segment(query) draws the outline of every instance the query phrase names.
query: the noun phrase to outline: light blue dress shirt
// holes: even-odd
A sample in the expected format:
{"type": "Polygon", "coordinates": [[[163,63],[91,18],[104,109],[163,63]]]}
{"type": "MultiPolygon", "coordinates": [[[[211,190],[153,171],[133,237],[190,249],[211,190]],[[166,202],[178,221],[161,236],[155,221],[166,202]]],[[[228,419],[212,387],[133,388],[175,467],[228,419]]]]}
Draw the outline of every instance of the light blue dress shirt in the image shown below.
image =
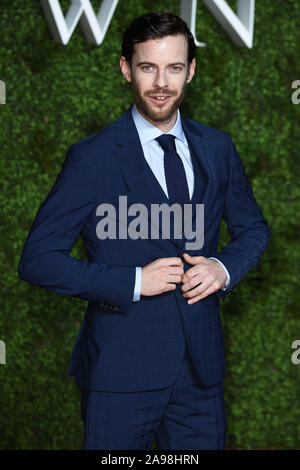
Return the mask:
{"type": "MultiPolygon", "coordinates": [[[[163,133],[160,129],[152,124],[141,115],[134,104],[132,110],[132,115],[141,143],[146,160],[168,198],[168,194],[164,170],[164,152],[159,143],[155,139],[163,133]]],[[[182,160],[186,174],[190,197],[192,198],[194,187],[194,176],[192,163],[188,145],[181,123],[181,118],[179,108],[177,111],[177,119],[172,129],[168,132],[176,137],[175,142],[176,149],[178,154],[182,160]]],[[[136,275],[133,301],[140,301],[141,283],[141,267],[136,267],[136,275]]],[[[218,261],[223,267],[227,276],[225,287],[229,286],[230,280],[230,276],[226,268],[222,262],[216,258],[209,258],[218,261]]]]}

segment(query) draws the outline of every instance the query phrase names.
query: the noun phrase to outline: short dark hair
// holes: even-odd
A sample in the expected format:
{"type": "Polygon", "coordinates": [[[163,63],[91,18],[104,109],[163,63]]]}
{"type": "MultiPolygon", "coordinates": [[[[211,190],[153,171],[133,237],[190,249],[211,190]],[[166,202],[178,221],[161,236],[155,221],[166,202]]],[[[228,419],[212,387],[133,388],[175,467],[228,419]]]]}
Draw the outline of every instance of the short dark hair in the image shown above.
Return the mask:
{"type": "Polygon", "coordinates": [[[156,12],[150,12],[134,19],[124,32],[122,44],[122,54],[130,65],[134,51],[134,46],[135,44],[144,42],[150,39],[155,39],[164,37],[169,35],[173,36],[181,34],[184,35],[187,41],[188,49],[188,64],[190,64],[195,56],[196,48],[194,38],[187,25],[180,17],[172,13],[165,11],[158,11],[156,12]]]}

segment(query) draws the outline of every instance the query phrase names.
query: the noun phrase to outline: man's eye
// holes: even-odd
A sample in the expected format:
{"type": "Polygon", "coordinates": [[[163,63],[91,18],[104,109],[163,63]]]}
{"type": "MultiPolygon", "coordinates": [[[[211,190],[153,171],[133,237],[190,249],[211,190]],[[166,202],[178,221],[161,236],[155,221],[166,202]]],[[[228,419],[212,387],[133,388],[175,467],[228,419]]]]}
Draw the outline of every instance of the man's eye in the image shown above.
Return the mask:
{"type": "Polygon", "coordinates": [[[171,68],[177,72],[181,70],[181,67],[177,66],[174,66],[171,68]]]}
{"type": "Polygon", "coordinates": [[[148,65],[150,66],[143,66],[143,70],[147,71],[151,71],[150,70],[152,66],[148,65]]]}

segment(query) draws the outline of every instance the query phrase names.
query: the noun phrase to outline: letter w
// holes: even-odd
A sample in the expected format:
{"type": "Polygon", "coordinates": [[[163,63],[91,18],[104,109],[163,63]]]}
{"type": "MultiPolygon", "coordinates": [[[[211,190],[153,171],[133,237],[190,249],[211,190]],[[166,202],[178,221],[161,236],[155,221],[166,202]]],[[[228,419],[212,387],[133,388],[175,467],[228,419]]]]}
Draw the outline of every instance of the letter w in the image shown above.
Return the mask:
{"type": "Polygon", "coordinates": [[[72,0],[72,1],[65,18],[60,5],[59,0],[40,0],[52,34],[56,42],[66,45],[69,41],[79,21],[87,41],[92,44],[100,45],[103,41],[113,15],[119,0],[103,0],[96,16],[89,0],[72,0]]]}

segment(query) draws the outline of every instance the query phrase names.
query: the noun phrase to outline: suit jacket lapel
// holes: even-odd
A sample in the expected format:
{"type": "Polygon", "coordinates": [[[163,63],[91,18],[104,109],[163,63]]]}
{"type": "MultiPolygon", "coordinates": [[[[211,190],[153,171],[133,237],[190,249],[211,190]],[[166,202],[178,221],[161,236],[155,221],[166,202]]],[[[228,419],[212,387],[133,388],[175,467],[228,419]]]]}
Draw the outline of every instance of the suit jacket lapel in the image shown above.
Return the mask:
{"type": "Polygon", "coordinates": [[[114,156],[117,160],[124,178],[135,200],[148,206],[150,215],[151,203],[157,203],[165,202],[169,201],[158,182],[153,188],[152,182],[149,178],[148,168],[152,171],[145,158],[139,136],[133,120],[130,107],[120,119],[120,127],[117,128],[115,138],[115,145],[114,156]]]}
{"type": "MultiPolygon", "coordinates": [[[[211,191],[213,188],[212,182],[213,178],[213,169],[211,165],[212,159],[212,152],[203,134],[200,129],[196,127],[192,121],[182,116],[181,119],[182,123],[182,127],[188,142],[193,167],[194,177],[194,189],[191,200],[192,206],[192,219],[191,224],[193,232],[196,233],[196,218],[197,208],[196,204],[204,204],[204,209],[208,207],[208,203],[212,196],[211,191]]],[[[184,237],[180,245],[181,249],[183,249],[184,244],[188,241],[186,237],[184,237]]],[[[204,218],[205,216],[205,210],[204,212],[204,218]]]]}

